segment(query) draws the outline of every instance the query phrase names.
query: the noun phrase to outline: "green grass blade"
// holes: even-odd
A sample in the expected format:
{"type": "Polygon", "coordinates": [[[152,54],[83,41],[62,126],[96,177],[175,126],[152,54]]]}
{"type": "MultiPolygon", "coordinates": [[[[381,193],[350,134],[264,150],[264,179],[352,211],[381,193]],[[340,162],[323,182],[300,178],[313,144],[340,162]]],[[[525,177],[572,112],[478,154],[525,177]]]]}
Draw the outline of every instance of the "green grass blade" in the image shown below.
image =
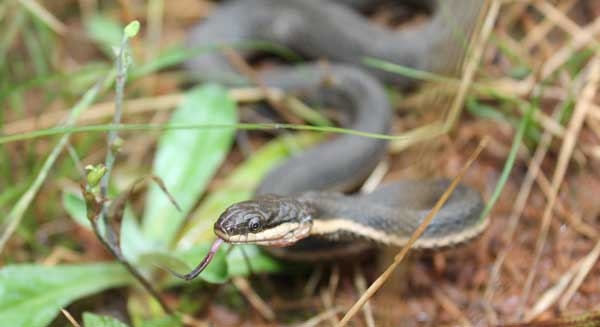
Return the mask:
{"type": "Polygon", "coordinates": [[[159,131],[182,130],[209,129],[271,130],[284,129],[302,131],[313,131],[353,135],[388,140],[404,140],[408,138],[407,133],[399,135],[391,135],[366,132],[338,127],[318,126],[295,124],[262,123],[169,123],[167,124],[122,124],[118,125],[108,124],[103,124],[69,127],[52,128],[33,131],[32,132],[2,136],[0,136],[0,145],[13,142],[28,140],[44,137],[69,133],[93,133],[104,132],[113,130],[120,131],[159,131]]]}
{"type": "MultiPolygon", "coordinates": [[[[0,237],[0,253],[1,253],[7,241],[14,232],[24,216],[25,212],[29,207],[46,178],[59,155],[67,144],[70,134],[67,133],[62,136],[57,144],[53,149],[46,159],[31,185],[24,194],[23,194],[9,213],[6,219],[6,228],[0,237]]],[[[82,98],[72,109],[67,121],[67,125],[74,124],[78,116],[93,103],[102,87],[103,83],[99,82],[87,92],[86,92],[82,98]]]]}
{"type": "Polygon", "coordinates": [[[518,150],[522,143],[527,130],[531,124],[533,113],[537,108],[534,104],[529,104],[524,116],[521,120],[515,136],[508,156],[497,184],[480,217],[480,219],[485,219],[489,214],[500,195],[508,179],[514,165],[517,156],[518,150]]]}

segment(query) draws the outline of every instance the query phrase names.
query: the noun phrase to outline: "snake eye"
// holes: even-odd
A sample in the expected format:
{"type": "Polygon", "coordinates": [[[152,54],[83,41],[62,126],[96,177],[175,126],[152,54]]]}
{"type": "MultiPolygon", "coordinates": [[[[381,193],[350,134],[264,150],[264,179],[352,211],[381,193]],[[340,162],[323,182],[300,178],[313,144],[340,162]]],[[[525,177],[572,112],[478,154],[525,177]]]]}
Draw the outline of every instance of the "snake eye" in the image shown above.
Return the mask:
{"type": "Polygon", "coordinates": [[[262,228],[262,224],[260,218],[258,217],[254,217],[250,219],[248,223],[248,227],[251,232],[255,233],[259,232],[262,228]]]}

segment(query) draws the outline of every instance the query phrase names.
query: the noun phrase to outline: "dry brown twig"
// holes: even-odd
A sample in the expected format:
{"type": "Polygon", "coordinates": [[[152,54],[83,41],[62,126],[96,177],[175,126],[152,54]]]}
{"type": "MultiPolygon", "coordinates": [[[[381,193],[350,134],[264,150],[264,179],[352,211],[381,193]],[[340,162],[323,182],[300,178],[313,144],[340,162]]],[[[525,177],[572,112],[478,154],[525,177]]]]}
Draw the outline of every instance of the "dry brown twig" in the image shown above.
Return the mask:
{"type": "Polygon", "coordinates": [[[560,67],[573,57],[574,53],[589,45],[599,32],[600,34],[600,16],[594,22],[580,30],[580,33],[576,34],[571,41],[560,49],[556,51],[554,55],[547,60],[542,68],[541,75],[543,80],[552,74],[560,67]]]}
{"type": "Polygon", "coordinates": [[[565,311],[568,304],[577,290],[578,290],[585,278],[593,267],[597,261],[600,254],[600,241],[598,241],[594,247],[587,256],[582,259],[581,262],[580,269],[578,269],[574,277],[570,287],[566,290],[561,299],[559,303],[559,308],[561,311],[565,311]]]}
{"type": "Polygon", "coordinates": [[[459,322],[461,326],[469,327],[473,325],[466,316],[455,303],[452,299],[445,294],[441,289],[437,288],[433,288],[433,295],[437,303],[457,321],[459,322]]]}
{"type": "Polygon", "coordinates": [[[61,312],[71,324],[75,327],[80,327],[80,325],[74,318],[66,309],[62,308],[61,307],[61,312]]]}
{"type": "Polygon", "coordinates": [[[567,287],[581,265],[581,262],[574,265],[562,276],[558,279],[557,283],[541,294],[536,302],[531,309],[526,312],[523,319],[526,322],[533,320],[550,307],[556,302],[567,287]]]}
{"type": "MultiPolygon", "coordinates": [[[[366,279],[359,265],[355,265],[354,274],[354,284],[358,292],[362,293],[366,292],[366,279]]],[[[367,327],[376,327],[375,321],[370,303],[367,301],[363,308],[363,312],[365,320],[367,327]]]]}
{"type": "Polygon", "coordinates": [[[296,327],[310,327],[321,326],[323,321],[327,320],[343,311],[343,309],[339,307],[335,307],[330,309],[329,309],[311,318],[303,323],[296,325],[296,327]]]}
{"type": "Polygon", "coordinates": [[[558,192],[564,178],[568,164],[574,149],[576,140],[588,111],[597,91],[600,78],[600,57],[596,56],[590,62],[585,70],[588,74],[587,79],[568,125],[567,132],[563,140],[556,168],[552,179],[550,196],[542,217],[539,236],[536,243],[535,252],[531,268],[524,286],[521,305],[517,317],[521,317],[525,306],[529,297],[534,279],[537,271],[543,248],[546,242],[548,231],[558,192]]]}
{"type": "Polygon", "coordinates": [[[500,5],[500,1],[492,0],[487,12],[484,9],[485,15],[481,22],[481,29],[472,36],[471,43],[472,52],[464,64],[462,77],[454,98],[451,105],[447,110],[447,114],[444,120],[440,122],[435,122],[412,130],[402,134],[403,137],[392,141],[390,145],[390,152],[397,153],[412,145],[422,141],[432,139],[445,134],[454,127],[462,109],[467,92],[470,88],[488,40],[499,13],[500,5]]]}
{"type": "MultiPolygon", "coordinates": [[[[517,228],[523,212],[527,204],[528,199],[536,177],[539,173],[542,162],[546,155],[547,151],[552,139],[551,133],[546,129],[543,135],[532,158],[529,163],[527,173],[517,195],[514,206],[508,219],[508,225],[506,231],[503,236],[506,246],[500,253],[493,264],[484,297],[489,303],[492,299],[496,288],[496,282],[498,281],[503,263],[511,249],[510,243],[512,245],[517,228]]],[[[558,105],[555,110],[560,110],[558,105]]]]}
{"type": "Polygon", "coordinates": [[[20,3],[38,18],[43,21],[46,25],[56,33],[60,35],[66,34],[68,30],[66,26],[59,20],[49,11],[37,2],[33,0],[19,0],[20,3]]]}
{"type": "Polygon", "coordinates": [[[239,53],[232,48],[226,47],[223,52],[232,65],[241,73],[247,77],[266,95],[266,99],[270,106],[285,120],[290,123],[297,124],[301,124],[302,122],[299,118],[294,115],[287,109],[282,101],[281,97],[274,97],[267,91],[268,87],[260,77],[259,75],[239,53]]]}
{"type": "MultiPolygon", "coordinates": [[[[161,96],[142,98],[132,100],[124,101],[123,106],[124,107],[123,114],[128,115],[140,114],[160,111],[171,110],[181,103],[185,95],[182,93],[176,93],[161,96]]],[[[60,110],[61,111],[45,112],[36,118],[28,118],[21,120],[5,123],[3,132],[6,134],[14,134],[30,132],[38,129],[49,128],[54,126],[64,119],[68,115],[68,111],[60,110]]],[[[229,94],[236,102],[240,103],[255,102],[263,100],[268,96],[275,98],[281,98],[283,94],[278,88],[268,88],[266,91],[255,87],[249,88],[235,88],[229,90],[229,94]]],[[[97,104],[92,106],[80,116],[79,122],[86,123],[90,123],[105,120],[113,116],[114,112],[114,102],[110,101],[97,104]]]]}
{"type": "Polygon", "coordinates": [[[241,292],[251,305],[262,317],[268,321],[274,321],[276,316],[274,312],[269,306],[252,288],[248,282],[247,278],[239,277],[233,277],[233,283],[237,289],[241,292]]]}
{"type": "MultiPolygon", "coordinates": [[[[555,26],[556,22],[552,20],[545,20],[528,31],[527,35],[520,42],[525,51],[530,52],[539,42],[545,38],[548,34],[555,26]]],[[[570,11],[571,9],[577,2],[576,0],[562,0],[557,5],[559,11],[566,13],[570,11]]]]}

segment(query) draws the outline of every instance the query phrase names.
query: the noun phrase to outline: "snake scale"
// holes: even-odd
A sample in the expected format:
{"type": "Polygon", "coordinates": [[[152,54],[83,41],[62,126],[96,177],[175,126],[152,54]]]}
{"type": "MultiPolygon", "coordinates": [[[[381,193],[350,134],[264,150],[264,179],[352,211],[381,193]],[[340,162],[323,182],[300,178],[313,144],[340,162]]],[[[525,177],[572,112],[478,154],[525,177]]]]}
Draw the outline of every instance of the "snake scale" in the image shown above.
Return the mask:
{"type": "MultiPolygon", "coordinates": [[[[189,32],[186,45],[191,48],[208,45],[233,45],[255,40],[272,42],[289,48],[307,58],[327,59],[328,64],[310,63],[261,71],[260,78],[264,84],[298,96],[317,107],[325,106],[335,108],[342,114],[342,126],[369,133],[389,134],[392,111],[383,83],[404,87],[411,85],[413,81],[403,76],[366,67],[361,63],[366,56],[421,70],[441,72],[464,51],[465,44],[483,6],[480,0],[404,1],[430,12],[428,21],[393,30],[375,24],[361,14],[379,1],[257,0],[226,1],[189,32]]],[[[444,179],[394,182],[381,186],[371,193],[346,195],[341,192],[355,189],[366,179],[386,153],[388,141],[351,135],[340,135],[293,157],[270,172],[259,185],[252,200],[233,204],[219,218],[215,225],[215,232],[220,240],[234,244],[251,243],[268,246],[273,254],[297,260],[307,260],[338,257],[358,252],[374,243],[399,246],[404,244],[450,183],[444,179]]],[[[479,219],[483,203],[478,191],[460,184],[413,247],[433,249],[464,242],[478,235],[487,226],[487,221],[479,219]]],[[[221,53],[212,51],[195,57],[185,64],[197,79],[223,82],[233,86],[250,83],[243,75],[237,73],[221,53]]],[[[246,48],[242,53],[246,57],[254,54],[246,48]]]]}

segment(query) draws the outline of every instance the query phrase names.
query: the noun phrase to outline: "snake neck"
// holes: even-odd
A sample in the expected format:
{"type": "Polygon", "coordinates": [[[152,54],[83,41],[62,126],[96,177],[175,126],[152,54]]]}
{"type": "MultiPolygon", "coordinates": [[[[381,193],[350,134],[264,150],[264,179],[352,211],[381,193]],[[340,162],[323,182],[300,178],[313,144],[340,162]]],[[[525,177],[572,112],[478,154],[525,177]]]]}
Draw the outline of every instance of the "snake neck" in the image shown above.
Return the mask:
{"type": "MultiPolygon", "coordinates": [[[[397,182],[382,186],[371,194],[350,196],[338,193],[324,192],[307,192],[299,197],[300,202],[312,211],[312,226],[310,235],[335,241],[366,241],[384,245],[405,246],[414,232],[428,215],[449,184],[448,180],[432,180],[430,181],[409,181],[397,182]]],[[[464,185],[459,185],[444,205],[436,214],[419,239],[413,244],[413,248],[424,249],[438,249],[462,244],[478,236],[487,227],[489,220],[479,218],[484,204],[478,192],[464,185]]]]}
{"type": "Polygon", "coordinates": [[[314,237],[337,242],[346,242],[363,241],[388,245],[403,246],[407,241],[408,230],[399,233],[390,226],[393,221],[387,218],[390,208],[380,207],[372,203],[367,203],[358,197],[344,195],[339,193],[325,192],[306,192],[299,197],[300,202],[312,211],[312,224],[310,235],[314,237]]]}

